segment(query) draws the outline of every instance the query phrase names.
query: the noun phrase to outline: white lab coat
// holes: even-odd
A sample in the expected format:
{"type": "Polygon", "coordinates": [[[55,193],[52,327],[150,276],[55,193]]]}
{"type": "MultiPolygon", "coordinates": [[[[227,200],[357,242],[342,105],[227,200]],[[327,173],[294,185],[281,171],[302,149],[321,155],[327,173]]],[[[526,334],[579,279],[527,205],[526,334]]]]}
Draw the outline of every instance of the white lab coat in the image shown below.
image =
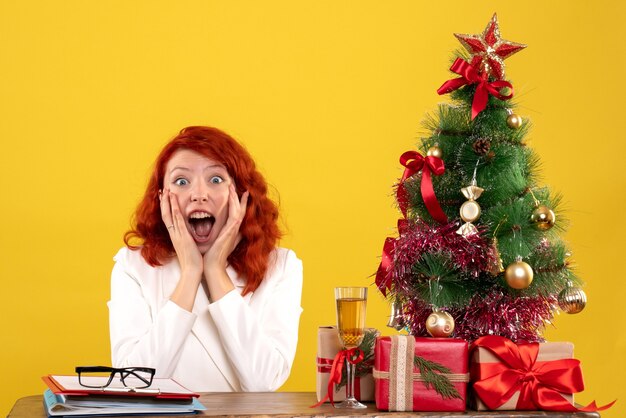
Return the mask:
{"type": "Polygon", "coordinates": [[[169,299],[180,277],[180,267],[176,257],[161,267],[151,267],[137,251],[122,248],[114,258],[116,262],[112,272],[111,285],[111,299],[109,303],[112,362],[114,367],[144,366],[156,368],[156,377],[172,378],[187,388],[197,392],[270,391],[278,389],[288,378],[296,351],[299,320],[301,314],[302,264],[293,251],[282,248],[275,249],[271,255],[268,271],[260,286],[252,293],[241,296],[245,281],[230,267],[226,270],[236,288],[214,303],[210,302],[201,286],[198,291],[192,312],[184,310],[169,299]]]}

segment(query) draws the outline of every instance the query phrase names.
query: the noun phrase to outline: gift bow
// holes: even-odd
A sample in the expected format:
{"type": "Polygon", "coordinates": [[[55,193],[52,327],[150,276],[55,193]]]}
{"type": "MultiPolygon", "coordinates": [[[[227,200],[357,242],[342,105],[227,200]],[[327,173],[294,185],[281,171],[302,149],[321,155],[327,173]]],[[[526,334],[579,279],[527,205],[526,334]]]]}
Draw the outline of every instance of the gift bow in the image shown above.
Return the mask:
{"type": "Polygon", "coordinates": [[[501,100],[507,100],[513,97],[513,88],[510,82],[499,80],[493,82],[489,82],[487,73],[479,74],[477,68],[461,58],[457,58],[449,70],[455,73],[461,75],[461,77],[446,81],[437,91],[439,95],[447,94],[465,85],[477,84],[472,104],[472,112],[471,119],[473,120],[487,106],[489,93],[501,100]],[[500,93],[499,89],[507,87],[512,91],[509,95],[504,95],[500,93]]]}
{"type": "MultiPolygon", "coordinates": [[[[317,369],[318,373],[330,373],[332,369],[332,366],[334,359],[329,358],[325,358],[317,357],[317,363],[318,367],[317,369]]],[[[360,378],[355,375],[354,384],[354,389],[353,394],[356,399],[360,400],[361,396],[360,385],[360,378]]],[[[365,364],[367,363],[362,363],[365,364]]]]}
{"type": "Polygon", "coordinates": [[[502,363],[478,363],[480,376],[490,376],[473,383],[473,387],[476,393],[489,409],[495,410],[509,400],[516,392],[520,392],[516,410],[541,410],[575,412],[580,411],[599,411],[607,409],[613,405],[614,401],[607,405],[598,407],[594,401],[584,408],[577,408],[568,402],[560,393],[571,394],[582,391],[584,387],[582,373],[579,360],[573,359],[564,359],[542,362],[537,362],[539,343],[521,344],[517,345],[507,338],[496,336],[485,336],[477,339],[473,344],[471,350],[481,347],[491,351],[502,363]]]}
{"type": "Polygon", "coordinates": [[[445,171],[443,159],[433,156],[424,157],[416,151],[407,151],[401,155],[400,162],[405,168],[403,175],[397,190],[397,199],[401,210],[405,218],[407,214],[408,200],[406,189],[404,185],[405,180],[422,170],[421,189],[422,197],[428,211],[433,218],[440,223],[444,224],[448,222],[447,218],[440,205],[436,197],[432,183],[431,174],[438,175],[442,175],[445,171]]]}
{"type": "Polygon", "coordinates": [[[317,403],[310,407],[318,407],[328,400],[334,406],[333,394],[334,394],[334,386],[340,384],[342,376],[343,367],[346,361],[355,365],[361,362],[364,357],[364,353],[360,348],[357,347],[339,351],[332,361],[330,372],[330,376],[327,389],[327,395],[317,403]]]}

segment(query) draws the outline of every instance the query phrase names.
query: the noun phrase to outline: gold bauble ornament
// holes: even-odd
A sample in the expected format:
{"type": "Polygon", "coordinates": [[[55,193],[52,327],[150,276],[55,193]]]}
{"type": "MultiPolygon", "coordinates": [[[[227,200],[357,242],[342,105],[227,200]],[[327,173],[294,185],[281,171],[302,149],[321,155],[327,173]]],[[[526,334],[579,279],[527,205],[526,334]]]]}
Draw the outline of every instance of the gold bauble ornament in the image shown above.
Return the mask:
{"type": "Polygon", "coordinates": [[[522,125],[523,122],[522,117],[516,114],[512,113],[507,117],[507,125],[512,129],[519,129],[522,125]]]}
{"type": "Polygon", "coordinates": [[[526,263],[519,258],[515,262],[511,263],[506,269],[504,274],[505,280],[509,287],[519,290],[525,289],[529,287],[532,282],[534,274],[531,266],[526,263]]]}
{"type": "Polygon", "coordinates": [[[427,154],[427,156],[431,156],[436,157],[441,159],[443,155],[442,152],[441,148],[437,145],[439,144],[436,144],[434,145],[428,149],[427,154]]]}
{"type": "Polygon", "coordinates": [[[552,209],[547,206],[543,205],[538,205],[533,211],[531,217],[531,221],[537,229],[544,231],[548,230],[554,226],[555,222],[555,215],[552,209]]]}
{"type": "Polygon", "coordinates": [[[559,293],[558,298],[558,302],[560,309],[569,314],[575,314],[580,312],[584,309],[586,305],[587,299],[585,292],[580,288],[568,285],[559,293]]]}
{"type": "Polygon", "coordinates": [[[455,326],[455,322],[453,317],[449,313],[442,311],[435,311],[430,314],[426,321],[426,329],[429,335],[436,338],[443,337],[450,337],[454,330],[455,326]]]}

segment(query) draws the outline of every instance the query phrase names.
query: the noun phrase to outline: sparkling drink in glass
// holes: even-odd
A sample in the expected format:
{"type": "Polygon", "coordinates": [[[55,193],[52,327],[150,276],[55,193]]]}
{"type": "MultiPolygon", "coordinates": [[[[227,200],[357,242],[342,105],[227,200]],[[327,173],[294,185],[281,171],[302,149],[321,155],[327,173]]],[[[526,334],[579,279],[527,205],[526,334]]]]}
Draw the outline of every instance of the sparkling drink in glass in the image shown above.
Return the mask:
{"type": "MultiPolygon", "coordinates": [[[[335,289],[335,296],[337,311],[337,324],[340,339],[345,350],[358,347],[361,343],[363,339],[365,331],[366,304],[367,298],[367,287],[339,287],[335,289]]],[[[353,394],[354,387],[355,365],[350,362],[346,359],[347,380],[346,399],[341,403],[336,405],[337,408],[365,408],[367,407],[355,399],[353,394]]]]}

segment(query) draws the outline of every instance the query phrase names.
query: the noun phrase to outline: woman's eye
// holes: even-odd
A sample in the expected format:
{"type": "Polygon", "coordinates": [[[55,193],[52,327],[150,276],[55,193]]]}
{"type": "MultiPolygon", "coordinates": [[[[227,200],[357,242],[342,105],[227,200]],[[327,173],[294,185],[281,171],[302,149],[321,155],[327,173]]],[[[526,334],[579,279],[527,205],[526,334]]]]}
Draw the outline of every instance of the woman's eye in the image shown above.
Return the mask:
{"type": "Polygon", "coordinates": [[[179,178],[174,181],[175,186],[176,185],[179,186],[183,186],[189,184],[189,183],[186,179],[182,178],[179,178]]]}
{"type": "Polygon", "coordinates": [[[214,176],[210,178],[210,183],[217,184],[221,183],[225,180],[221,177],[219,176],[214,176]]]}

